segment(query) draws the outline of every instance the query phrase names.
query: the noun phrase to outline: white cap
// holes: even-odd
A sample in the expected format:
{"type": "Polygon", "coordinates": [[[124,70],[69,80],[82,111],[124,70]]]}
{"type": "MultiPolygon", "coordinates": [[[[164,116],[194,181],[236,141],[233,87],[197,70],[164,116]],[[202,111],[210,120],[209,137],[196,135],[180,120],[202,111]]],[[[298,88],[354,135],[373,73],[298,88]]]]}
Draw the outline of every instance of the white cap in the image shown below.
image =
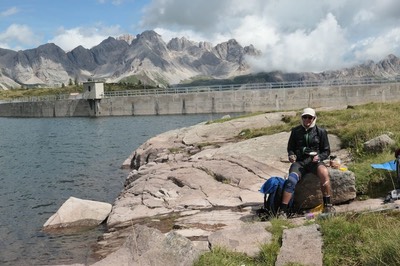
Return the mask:
{"type": "Polygon", "coordinates": [[[305,108],[303,111],[302,115],[300,116],[309,115],[315,117],[316,117],[316,113],[314,109],[310,108],[305,108]]]}

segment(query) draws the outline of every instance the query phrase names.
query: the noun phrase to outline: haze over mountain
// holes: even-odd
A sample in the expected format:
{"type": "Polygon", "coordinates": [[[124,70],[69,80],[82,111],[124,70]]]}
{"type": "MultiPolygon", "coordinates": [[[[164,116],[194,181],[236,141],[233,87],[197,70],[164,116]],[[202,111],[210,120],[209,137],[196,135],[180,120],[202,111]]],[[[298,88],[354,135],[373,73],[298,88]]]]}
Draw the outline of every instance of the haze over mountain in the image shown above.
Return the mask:
{"type": "Polygon", "coordinates": [[[207,42],[195,42],[184,38],[173,38],[167,44],[156,31],[149,30],[135,36],[125,35],[117,39],[110,37],[90,49],[79,46],[68,52],[51,43],[45,44],[33,49],[16,51],[0,48],[0,88],[9,89],[21,87],[56,86],[67,85],[71,80],[81,82],[91,79],[109,82],[128,82],[137,83],[139,79],[142,83],[163,87],[201,78],[218,79],[228,79],[242,75],[249,75],[246,82],[265,81],[317,80],[326,79],[347,79],[363,77],[394,77],[400,74],[400,59],[393,55],[390,55],[378,62],[368,61],[361,65],[339,70],[330,70],[320,73],[284,73],[278,70],[274,72],[267,73],[267,78],[260,79],[260,75],[252,80],[252,68],[250,63],[261,56],[261,52],[253,45],[243,46],[234,39],[215,45],[207,42]]]}

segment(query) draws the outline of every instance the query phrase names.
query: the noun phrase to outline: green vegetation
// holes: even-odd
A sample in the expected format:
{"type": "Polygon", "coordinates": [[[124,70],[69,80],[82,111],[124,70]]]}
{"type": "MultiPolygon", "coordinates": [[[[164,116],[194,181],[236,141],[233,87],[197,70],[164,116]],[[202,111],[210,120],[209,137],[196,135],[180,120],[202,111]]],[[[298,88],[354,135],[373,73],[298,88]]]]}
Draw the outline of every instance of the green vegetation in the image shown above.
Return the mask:
{"type": "Polygon", "coordinates": [[[289,81],[298,81],[300,77],[296,74],[285,74],[281,72],[278,71],[274,72],[265,73],[263,72],[255,74],[241,75],[226,79],[216,79],[212,77],[206,76],[197,76],[185,81],[181,82],[178,86],[203,86],[222,85],[245,84],[254,83],[277,82],[281,82],[282,80],[289,81]]]}
{"type": "Polygon", "coordinates": [[[400,211],[388,211],[390,212],[374,213],[346,214],[333,217],[332,218],[320,221],[324,244],[324,265],[400,265],[400,251],[398,248],[398,244],[400,233],[398,229],[400,225],[400,211]]]}
{"type": "Polygon", "coordinates": [[[134,77],[129,77],[118,83],[104,83],[104,89],[106,92],[111,91],[119,91],[136,90],[151,89],[155,88],[155,86],[147,84],[142,83],[141,81],[134,77]]]}
{"type": "Polygon", "coordinates": [[[34,97],[41,96],[54,95],[58,95],[74,93],[78,92],[79,93],[83,91],[83,86],[78,86],[72,85],[67,87],[63,86],[62,88],[43,88],[27,89],[21,88],[23,89],[1,90],[0,91],[0,99],[2,100],[19,98],[24,97],[34,97]]]}
{"type": "MultiPolygon", "coordinates": [[[[4,100],[20,98],[25,98],[41,96],[58,95],[68,94],[73,93],[79,93],[83,92],[83,85],[74,85],[70,79],[68,87],[63,84],[61,88],[26,88],[7,90],[0,90],[0,100],[4,100]]],[[[143,89],[154,89],[155,87],[154,85],[144,84],[139,80],[132,77],[132,80],[128,78],[129,82],[111,83],[104,83],[104,89],[106,92],[111,91],[142,90],[143,89]]]]}

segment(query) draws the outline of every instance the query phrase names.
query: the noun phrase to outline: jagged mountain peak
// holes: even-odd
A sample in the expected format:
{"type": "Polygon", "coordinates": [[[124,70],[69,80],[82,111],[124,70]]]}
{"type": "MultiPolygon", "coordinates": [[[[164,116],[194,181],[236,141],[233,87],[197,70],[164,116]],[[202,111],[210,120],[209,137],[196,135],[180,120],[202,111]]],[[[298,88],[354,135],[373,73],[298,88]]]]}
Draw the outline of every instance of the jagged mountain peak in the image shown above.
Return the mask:
{"type": "Polygon", "coordinates": [[[261,51],[256,49],[251,43],[249,46],[245,46],[244,49],[245,54],[252,56],[259,56],[261,55],[261,51]]]}
{"type": "Polygon", "coordinates": [[[101,42],[99,45],[95,46],[90,49],[91,53],[93,53],[95,60],[98,65],[105,65],[115,63],[124,52],[128,49],[129,45],[128,43],[122,40],[118,40],[112,37],[109,37],[101,42]]]}
{"type": "Polygon", "coordinates": [[[57,49],[61,49],[60,47],[53,43],[45,43],[47,44],[43,44],[37,47],[36,49],[40,50],[47,49],[52,49],[50,48],[57,49]]]}
{"type": "Polygon", "coordinates": [[[194,46],[198,46],[196,42],[191,41],[184,37],[178,38],[177,37],[172,39],[168,42],[167,47],[168,49],[178,51],[182,51],[194,46]]]}
{"type": "Polygon", "coordinates": [[[111,37],[109,37],[101,42],[101,43],[91,48],[91,50],[96,49],[100,47],[109,47],[111,48],[116,46],[123,47],[127,47],[129,44],[122,40],[118,40],[113,37],[109,36],[111,37]]]}
{"type": "Polygon", "coordinates": [[[210,50],[214,47],[212,47],[212,43],[208,42],[199,42],[199,48],[206,49],[206,50],[210,50]]]}
{"type": "Polygon", "coordinates": [[[129,44],[133,43],[132,42],[135,38],[136,37],[130,34],[124,34],[122,35],[118,37],[117,36],[117,40],[123,40],[127,42],[129,44]]]}
{"type": "Polygon", "coordinates": [[[29,61],[33,62],[35,61],[39,61],[44,58],[55,61],[62,61],[66,59],[66,55],[65,51],[55,44],[53,43],[49,43],[41,45],[35,49],[30,49],[22,52],[28,59],[29,61]]]}
{"type": "Polygon", "coordinates": [[[86,48],[81,45],[78,46],[72,50],[71,51],[71,52],[76,51],[88,51],[90,50],[86,48]]]}
{"type": "Polygon", "coordinates": [[[219,57],[223,59],[227,60],[231,62],[236,62],[241,63],[244,55],[244,48],[234,39],[230,39],[229,41],[225,42],[222,43],[215,46],[215,50],[216,50],[219,57]]]}
{"type": "Polygon", "coordinates": [[[394,54],[389,54],[388,56],[383,59],[384,60],[398,60],[398,56],[397,58],[394,54]]]}
{"type": "Polygon", "coordinates": [[[140,34],[136,35],[136,40],[141,41],[151,41],[149,42],[155,41],[164,42],[161,37],[161,35],[160,35],[153,30],[146,30],[140,34]]]}
{"type": "Polygon", "coordinates": [[[53,43],[48,43],[41,45],[34,49],[31,49],[24,51],[25,53],[30,54],[34,53],[36,54],[40,54],[45,55],[43,54],[51,55],[55,54],[60,55],[65,55],[65,54],[64,50],[55,44],[53,43]]]}

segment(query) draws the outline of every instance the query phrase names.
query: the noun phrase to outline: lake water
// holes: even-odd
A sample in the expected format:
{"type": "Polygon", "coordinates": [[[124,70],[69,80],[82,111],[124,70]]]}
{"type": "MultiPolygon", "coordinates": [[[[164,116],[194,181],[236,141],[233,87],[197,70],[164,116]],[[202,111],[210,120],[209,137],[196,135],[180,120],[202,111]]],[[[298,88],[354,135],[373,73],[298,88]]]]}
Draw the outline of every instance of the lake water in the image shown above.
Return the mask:
{"type": "Polygon", "coordinates": [[[130,170],[121,169],[122,164],[137,147],[150,138],[165,131],[188,126],[221,117],[214,115],[173,115],[165,116],[116,117],[96,118],[0,118],[0,265],[33,265],[86,263],[93,262],[91,256],[91,247],[106,228],[102,227],[77,233],[51,234],[42,231],[43,224],[71,196],[79,198],[112,203],[123,188],[123,183],[130,170]]]}

